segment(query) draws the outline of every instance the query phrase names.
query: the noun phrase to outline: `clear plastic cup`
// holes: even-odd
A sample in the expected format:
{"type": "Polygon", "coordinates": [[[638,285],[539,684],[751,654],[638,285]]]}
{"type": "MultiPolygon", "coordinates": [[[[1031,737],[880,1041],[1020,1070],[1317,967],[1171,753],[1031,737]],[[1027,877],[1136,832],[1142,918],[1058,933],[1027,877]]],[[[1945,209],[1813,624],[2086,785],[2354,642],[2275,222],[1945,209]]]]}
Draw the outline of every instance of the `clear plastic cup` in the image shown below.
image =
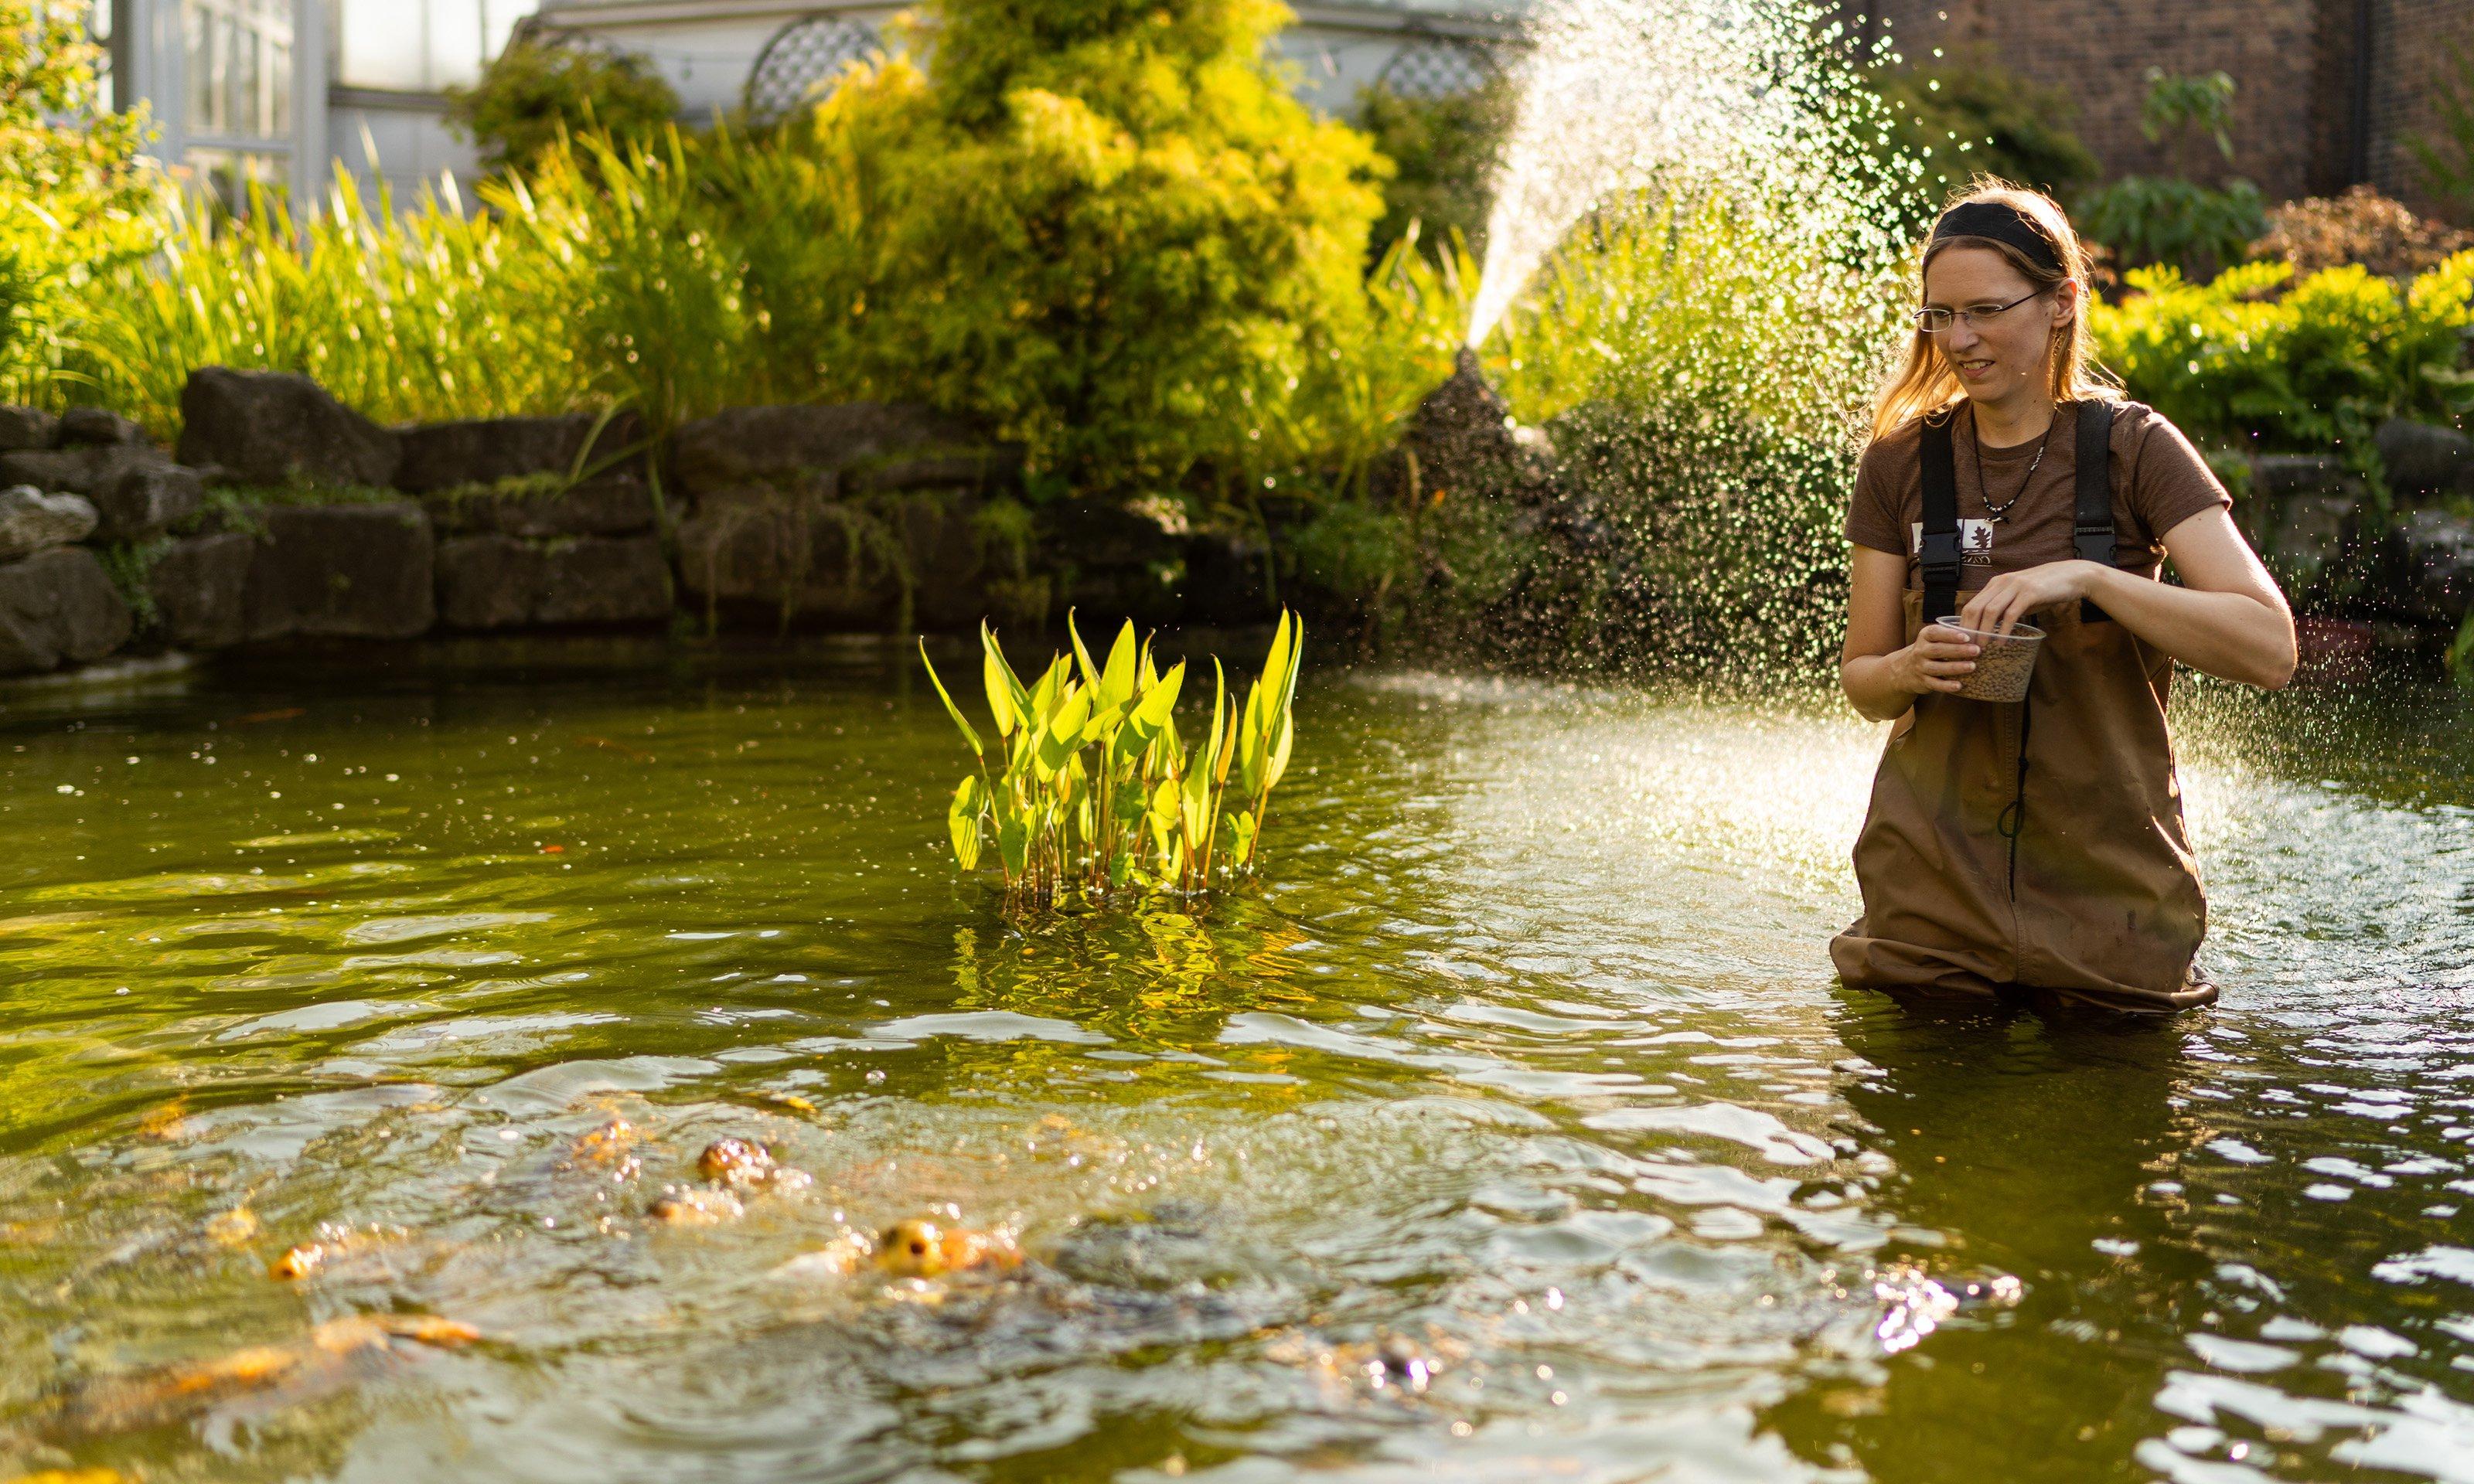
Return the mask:
{"type": "Polygon", "coordinates": [[[1963,678],[1958,696],[1978,701],[2016,703],[2025,699],[2037,653],[2045,634],[2043,630],[2025,622],[2015,624],[2007,634],[1967,628],[1947,618],[1939,626],[1958,634],[1980,647],[1975,669],[1963,678]]]}

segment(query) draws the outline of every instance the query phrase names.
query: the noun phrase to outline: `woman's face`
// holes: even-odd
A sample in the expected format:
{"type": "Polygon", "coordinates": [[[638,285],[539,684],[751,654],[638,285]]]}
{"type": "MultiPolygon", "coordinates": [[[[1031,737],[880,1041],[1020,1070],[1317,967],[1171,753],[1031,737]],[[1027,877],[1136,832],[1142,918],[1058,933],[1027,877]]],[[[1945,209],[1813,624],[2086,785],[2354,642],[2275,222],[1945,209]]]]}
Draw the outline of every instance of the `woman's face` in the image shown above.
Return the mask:
{"type": "Polygon", "coordinates": [[[2076,311],[2077,284],[2067,280],[2043,294],[2001,254],[1989,249],[1960,246],[1945,249],[1933,257],[1924,276],[1926,307],[1973,312],[1932,337],[1969,396],[1998,406],[2046,388],[2055,330],[2068,325],[2076,311]],[[2012,307],[1988,314],[2001,304],[2012,307]]]}

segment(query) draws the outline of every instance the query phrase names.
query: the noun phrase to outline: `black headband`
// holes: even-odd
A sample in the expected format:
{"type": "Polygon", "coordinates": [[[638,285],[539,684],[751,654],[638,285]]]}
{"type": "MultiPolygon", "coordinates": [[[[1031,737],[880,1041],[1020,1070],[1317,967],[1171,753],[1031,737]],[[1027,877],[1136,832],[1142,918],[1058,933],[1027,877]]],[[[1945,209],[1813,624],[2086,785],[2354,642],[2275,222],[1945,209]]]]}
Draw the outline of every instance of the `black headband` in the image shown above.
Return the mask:
{"type": "Polygon", "coordinates": [[[2045,271],[2061,276],[2067,273],[2059,247],[2046,229],[2025,212],[2001,202],[1982,201],[1960,203],[1943,213],[1930,232],[1934,241],[1959,237],[1982,238],[2013,247],[2045,271]]]}

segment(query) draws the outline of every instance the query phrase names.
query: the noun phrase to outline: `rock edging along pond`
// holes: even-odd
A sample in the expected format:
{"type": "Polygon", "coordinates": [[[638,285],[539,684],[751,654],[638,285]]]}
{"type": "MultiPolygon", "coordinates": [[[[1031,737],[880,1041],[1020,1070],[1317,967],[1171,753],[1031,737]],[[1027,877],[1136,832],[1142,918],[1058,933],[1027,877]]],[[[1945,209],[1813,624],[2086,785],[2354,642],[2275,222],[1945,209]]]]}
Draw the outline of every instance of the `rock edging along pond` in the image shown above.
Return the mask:
{"type": "MultiPolygon", "coordinates": [[[[1271,529],[1316,511],[1255,511],[1228,530],[1191,527],[1174,500],[1026,499],[1022,449],[922,405],[864,403],[738,407],[677,428],[658,450],[632,416],[584,414],[381,428],[299,374],[202,368],[184,387],[181,439],[168,453],[114,413],[0,407],[0,675],[34,674],[155,649],[201,652],[295,639],[382,639],[530,630],[805,627],[885,633],[1051,623],[1074,607],[1154,625],[1262,623],[1276,610],[1271,529]]],[[[1540,430],[1519,429],[1470,362],[1431,397],[1371,477],[1376,506],[1404,507],[1445,491],[1499,513],[1526,555],[1498,601],[1504,628],[1553,626],[1576,572],[1603,572],[1609,590],[1661,630],[1731,625],[1767,601],[1765,588],[1738,594],[1692,544],[1694,531],[1796,548],[1794,613],[1831,629],[1843,554],[1835,535],[1842,460],[1697,447],[1702,433],[1593,403],[1540,430]],[[1772,490],[1692,470],[1717,462],[1800,467],[1772,490]],[[1734,500],[1729,523],[1698,515],[1709,500],[1734,500]],[[1687,581],[1661,583],[1658,562],[1687,567],[1687,581]]],[[[2343,642],[2437,650],[2474,613],[2474,440],[2454,430],[2394,420],[2379,431],[2385,488],[2373,489],[2335,457],[2264,455],[2225,465],[2239,518],[2306,616],[2343,642]]],[[[1304,581],[1299,607],[1346,618],[1354,599],[1304,581]]]]}
{"type": "Polygon", "coordinates": [[[208,651],[298,638],[407,639],[441,632],[724,625],[963,630],[986,617],[1039,623],[1077,601],[1154,621],[1214,608],[1250,617],[1265,607],[1245,553],[1141,512],[1075,504],[1034,515],[1021,499],[1022,450],[923,406],[872,403],[737,408],[678,428],[658,456],[633,417],[585,414],[381,428],[299,374],[206,368],[189,378],[178,447],[167,453],[129,420],[99,409],[0,408],[0,674],[33,674],[142,649],[208,651]],[[1072,553],[1072,563],[1032,561],[1034,548],[1072,553]]]}

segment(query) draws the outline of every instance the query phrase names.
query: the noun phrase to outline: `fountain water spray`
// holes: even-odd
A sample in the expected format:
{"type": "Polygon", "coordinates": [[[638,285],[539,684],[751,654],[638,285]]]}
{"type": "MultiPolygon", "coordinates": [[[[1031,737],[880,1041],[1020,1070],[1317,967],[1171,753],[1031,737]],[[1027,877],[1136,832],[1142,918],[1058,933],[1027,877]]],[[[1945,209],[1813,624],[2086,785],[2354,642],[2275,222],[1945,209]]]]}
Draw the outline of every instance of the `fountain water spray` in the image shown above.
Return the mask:
{"type": "Polygon", "coordinates": [[[1753,183],[1770,201],[1789,203],[1805,222],[1782,225],[1798,231],[1824,221],[1842,227],[1872,204],[1850,197],[1848,167],[1863,155],[1841,116],[1846,69],[1827,65],[1815,14],[1793,0],[1546,0],[1532,24],[1533,46],[1518,71],[1519,102],[1499,168],[1481,280],[1467,328],[1467,345],[1481,346],[1529,279],[1578,222],[1603,203],[1650,189],[1753,183]]]}

